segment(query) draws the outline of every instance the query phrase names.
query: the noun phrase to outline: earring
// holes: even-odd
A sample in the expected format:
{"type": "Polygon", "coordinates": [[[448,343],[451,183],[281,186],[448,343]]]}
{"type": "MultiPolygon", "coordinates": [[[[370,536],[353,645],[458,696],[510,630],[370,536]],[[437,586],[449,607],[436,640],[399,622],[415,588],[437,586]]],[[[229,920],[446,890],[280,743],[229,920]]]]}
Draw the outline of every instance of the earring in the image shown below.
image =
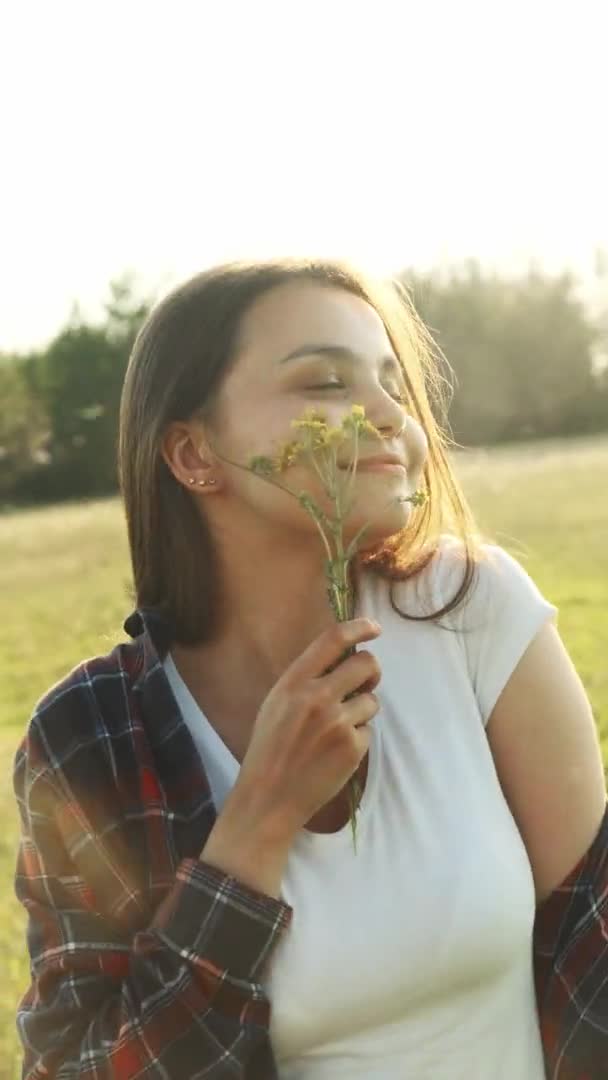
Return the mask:
{"type": "MultiPolygon", "coordinates": [[[[211,479],[207,480],[199,480],[198,483],[199,486],[206,486],[207,484],[211,485],[215,485],[216,481],[215,479],[211,479]]],[[[191,477],[187,479],[190,485],[195,485],[195,478],[191,477]]]]}

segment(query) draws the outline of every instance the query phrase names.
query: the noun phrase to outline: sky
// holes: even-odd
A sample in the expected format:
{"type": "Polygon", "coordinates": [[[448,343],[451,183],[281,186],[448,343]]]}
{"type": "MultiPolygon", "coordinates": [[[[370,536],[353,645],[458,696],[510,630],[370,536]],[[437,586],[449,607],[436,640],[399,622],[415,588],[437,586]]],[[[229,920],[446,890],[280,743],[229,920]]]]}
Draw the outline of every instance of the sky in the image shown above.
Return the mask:
{"type": "Polygon", "coordinates": [[[224,260],[290,254],[327,254],[348,257],[381,274],[456,264],[470,257],[506,273],[520,273],[532,261],[552,274],[571,267],[580,277],[593,304],[608,292],[608,278],[593,275],[600,251],[608,262],[608,158],[606,133],[608,8],[604,0],[561,3],[557,0],[447,0],[440,2],[330,0],[188,3],[178,0],[21,1],[1,6],[0,28],[0,352],[42,346],[64,325],[76,300],[86,318],[100,318],[110,281],[132,270],[142,292],[160,296],[192,273],[224,260]]]}

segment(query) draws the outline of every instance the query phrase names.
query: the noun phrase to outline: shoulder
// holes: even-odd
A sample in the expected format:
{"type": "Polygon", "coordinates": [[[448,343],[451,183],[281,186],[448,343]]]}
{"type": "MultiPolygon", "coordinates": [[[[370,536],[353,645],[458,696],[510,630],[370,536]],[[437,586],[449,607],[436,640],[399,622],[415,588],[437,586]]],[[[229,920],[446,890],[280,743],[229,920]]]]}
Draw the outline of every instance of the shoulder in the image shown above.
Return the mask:
{"type": "Polygon", "coordinates": [[[132,707],[133,693],[142,668],[142,650],[140,641],[120,643],[107,653],[82,660],[63,677],[54,684],[36,701],[28,724],[15,754],[14,771],[16,785],[23,786],[28,775],[28,784],[43,779],[52,784],[77,759],[80,764],[94,747],[99,752],[108,741],[114,740],[128,729],[132,707]]]}
{"type": "Polygon", "coordinates": [[[392,584],[391,605],[382,598],[382,611],[401,638],[402,630],[390,613],[390,606],[396,607],[402,615],[413,617],[407,632],[414,638],[425,635],[444,657],[446,648],[458,658],[473,689],[485,725],[499,694],[526,648],[547,618],[557,622],[558,608],[542,594],[537,584],[519,560],[498,544],[475,538],[468,548],[459,537],[446,533],[441,535],[430,558],[412,578],[392,584]]]}
{"type": "Polygon", "coordinates": [[[557,615],[557,608],[544,597],[535,581],[520,560],[496,543],[474,538],[466,546],[462,539],[450,533],[442,533],[431,546],[421,551],[405,577],[389,579],[375,571],[366,576],[371,585],[374,606],[386,614],[394,606],[416,619],[432,620],[445,629],[451,629],[467,640],[481,635],[484,639],[503,635],[505,627],[522,625],[525,629],[543,614],[557,615]],[[450,610],[439,617],[438,613],[449,606],[450,610]]]}
{"type": "MultiPolygon", "coordinates": [[[[454,623],[457,629],[468,630],[495,622],[498,615],[502,617],[508,612],[510,617],[519,614],[523,616],[528,605],[544,600],[536,582],[519,559],[497,543],[477,540],[470,549],[470,578],[464,595],[454,614],[454,623]]],[[[450,534],[442,534],[428,569],[428,575],[433,584],[437,601],[448,603],[462,583],[467,569],[467,552],[463,541],[450,534]]]]}
{"type": "MultiPolygon", "coordinates": [[[[141,729],[138,706],[142,643],[140,639],[132,643],[119,644],[109,653],[81,661],[38,700],[15,757],[13,785],[24,837],[25,871],[17,883],[21,889],[25,875],[43,875],[67,886],[97,912],[117,919],[123,928],[140,919],[142,904],[146,904],[148,844],[147,807],[142,799],[141,729]]],[[[165,857],[161,832],[154,831],[157,856],[165,857]]],[[[151,812],[158,827],[157,806],[151,812]]]]}
{"type": "Polygon", "coordinates": [[[460,602],[448,615],[442,617],[442,622],[455,629],[464,629],[465,623],[461,613],[476,608],[483,612],[490,597],[495,598],[502,588],[511,589],[514,583],[527,575],[522,567],[505,549],[493,543],[472,539],[468,548],[460,537],[447,532],[441,534],[429,548],[421,552],[410,574],[405,579],[391,581],[395,599],[402,598],[417,615],[437,612],[450,603],[464,586],[460,602]]]}
{"type": "MultiPolygon", "coordinates": [[[[476,540],[471,542],[470,551],[471,564],[474,572],[472,578],[473,591],[480,589],[495,588],[527,575],[520,561],[499,544],[489,541],[476,540]]],[[[451,581],[462,573],[467,561],[467,552],[464,542],[458,537],[445,532],[439,538],[430,566],[433,572],[444,581],[451,581]]]]}

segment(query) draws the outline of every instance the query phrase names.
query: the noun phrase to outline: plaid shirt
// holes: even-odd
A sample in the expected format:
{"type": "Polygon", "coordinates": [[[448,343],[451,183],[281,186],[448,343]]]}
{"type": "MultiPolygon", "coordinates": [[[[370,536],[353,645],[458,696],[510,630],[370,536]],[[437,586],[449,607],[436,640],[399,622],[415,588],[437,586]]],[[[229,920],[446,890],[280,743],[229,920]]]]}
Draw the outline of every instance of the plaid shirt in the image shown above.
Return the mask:
{"type": "MultiPolygon", "coordinates": [[[[165,625],[154,612],[138,610],[124,622],[131,640],[117,645],[108,655],[83,662],[39,701],[16,755],[14,785],[23,828],[16,873],[16,894],[27,910],[32,982],[18,1009],[18,1027],[24,1050],[24,1079],[63,1078],[186,1080],[193,1078],[272,1080],[278,1075],[269,1037],[270,1004],[259,979],[293,914],[290,905],[253,889],[198,859],[216,817],[206,774],[160,662],[170,644],[165,625]]],[[[594,844],[561,886],[538,908],[534,931],[534,959],[537,998],[548,1080],[597,1080],[608,1077],[608,818],[606,814],[594,844]]]]}

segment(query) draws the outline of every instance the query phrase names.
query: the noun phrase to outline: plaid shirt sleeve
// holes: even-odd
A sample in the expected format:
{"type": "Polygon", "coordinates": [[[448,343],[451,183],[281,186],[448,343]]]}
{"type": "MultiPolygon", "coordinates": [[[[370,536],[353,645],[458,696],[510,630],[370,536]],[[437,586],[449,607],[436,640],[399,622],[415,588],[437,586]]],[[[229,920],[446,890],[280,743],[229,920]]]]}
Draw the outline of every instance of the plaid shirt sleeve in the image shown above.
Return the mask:
{"type": "Polygon", "coordinates": [[[600,828],[589,850],[564,881],[537,910],[534,931],[534,955],[537,1000],[548,1080],[605,1080],[608,1076],[608,803],[600,828]]]}
{"type": "Polygon", "coordinates": [[[268,1038],[269,1006],[258,978],[262,968],[291,918],[290,906],[256,891],[198,859],[183,858],[161,904],[146,917],[125,916],[138,904],[125,883],[123,908],[99,900],[108,882],[117,880],[103,836],[89,835],[62,782],[62,770],[49,757],[48,731],[41,731],[34,716],[16,756],[14,782],[22,828],[15,887],[28,915],[27,941],[31,962],[31,985],[19,1007],[17,1024],[24,1049],[23,1080],[90,1078],[97,1080],[223,1078],[273,1079],[277,1073],[268,1038]]]}

